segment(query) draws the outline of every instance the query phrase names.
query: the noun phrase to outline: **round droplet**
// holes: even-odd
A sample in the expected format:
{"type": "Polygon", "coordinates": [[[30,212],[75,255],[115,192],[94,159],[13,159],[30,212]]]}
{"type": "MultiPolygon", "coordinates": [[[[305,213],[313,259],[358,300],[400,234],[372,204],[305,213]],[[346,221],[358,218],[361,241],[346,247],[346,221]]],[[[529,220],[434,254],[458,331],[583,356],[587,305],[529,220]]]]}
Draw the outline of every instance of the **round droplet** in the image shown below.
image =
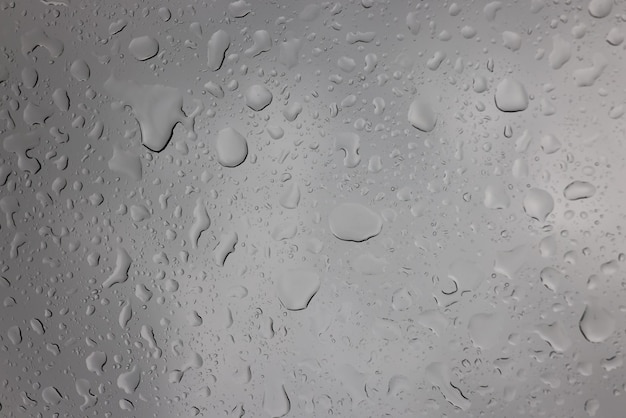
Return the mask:
{"type": "Polygon", "coordinates": [[[158,13],[162,20],[165,22],[169,21],[171,18],[171,12],[168,8],[164,7],[161,7],[158,11],[158,13]]]}
{"type": "Polygon", "coordinates": [[[588,10],[590,15],[596,18],[603,18],[609,15],[611,12],[613,4],[613,0],[591,0],[588,6],[588,10]]]}

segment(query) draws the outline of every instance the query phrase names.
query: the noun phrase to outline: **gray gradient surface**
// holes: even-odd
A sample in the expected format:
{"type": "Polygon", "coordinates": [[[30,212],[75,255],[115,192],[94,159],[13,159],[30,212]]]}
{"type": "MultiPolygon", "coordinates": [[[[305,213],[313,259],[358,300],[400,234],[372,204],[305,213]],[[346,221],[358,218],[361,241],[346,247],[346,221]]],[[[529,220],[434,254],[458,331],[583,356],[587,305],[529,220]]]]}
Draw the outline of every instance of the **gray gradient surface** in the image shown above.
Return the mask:
{"type": "Polygon", "coordinates": [[[620,0],[562,1],[305,1],[107,2],[30,0],[0,3],[0,416],[5,417],[560,417],[623,417],[626,411],[624,266],[626,53],[626,3],[620,0]]]}

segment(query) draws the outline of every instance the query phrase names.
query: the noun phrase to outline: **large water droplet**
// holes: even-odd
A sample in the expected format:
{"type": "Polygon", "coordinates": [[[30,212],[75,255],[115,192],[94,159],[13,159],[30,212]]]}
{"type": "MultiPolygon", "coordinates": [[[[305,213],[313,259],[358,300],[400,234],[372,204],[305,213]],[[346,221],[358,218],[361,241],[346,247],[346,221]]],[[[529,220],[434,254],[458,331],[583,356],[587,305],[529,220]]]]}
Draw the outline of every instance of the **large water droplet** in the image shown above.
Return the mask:
{"type": "Polygon", "coordinates": [[[587,341],[594,343],[601,343],[605,341],[614,333],[617,323],[615,318],[606,308],[599,306],[597,300],[587,305],[579,321],[579,327],[581,332],[587,341]]]}
{"type": "Polygon", "coordinates": [[[286,309],[295,311],[305,309],[318,291],[321,285],[321,281],[318,274],[310,271],[302,270],[289,270],[280,275],[277,281],[277,294],[280,301],[286,309]]]}
{"type": "Polygon", "coordinates": [[[137,37],[132,39],[128,47],[130,52],[137,60],[141,61],[145,61],[157,55],[159,51],[159,45],[156,39],[150,36],[145,36],[137,37]]]}
{"type": "Polygon", "coordinates": [[[369,239],[379,234],[382,229],[382,218],[374,211],[358,203],[342,203],[334,208],[329,215],[329,225],[332,233],[338,238],[345,241],[350,241],[361,242],[369,239]]]}
{"type": "Polygon", "coordinates": [[[246,138],[233,128],[228,127],[223,129],[219,132],[215,141],[215,145],[218,161],[222,166],[232,168],[238,166],[244,162],[248,154],[248,146],[246,138]]]}
{"type": "Polygon", "coordinates": [[[408,120],[412,126],[424,132],[429,132],[433,130],[437,122],[437,116],[429,103],[420,98],[416,98],[410,105],[408,113],[408,120]]]}
{"type": "Polygon", "coordinates": [[[541,222],[545,221],[547,217],[554,209],[554,201],[552,195],[543,189],[533,188],[528,190],[523,200],[523,209],[527,215],[541,222]]]}
{"type": "Polygon", "coordinates": [[[596,190],[595,186],[589,182],[583,181],[573,181],[565,187],[563,194],[565,198],[572,201],[590,198],[595,194],[596,190]]]}
{"type": "Polygon", "coordinates": [[[498,109],[504,112],[516,112],[525,110],[528,106],[528,95],[523,84],[516,80],[509,78],[505,78],[496,86],[495,102],[498,109]]]}
{"type": "Polygon", "coordinates": [[[256,111],[260,111],[269,105],[272,101],[273,96],[271,92],[263,85],[256,84],[249,87],[245,95],[245,101],[247,106],[256,111]]]}

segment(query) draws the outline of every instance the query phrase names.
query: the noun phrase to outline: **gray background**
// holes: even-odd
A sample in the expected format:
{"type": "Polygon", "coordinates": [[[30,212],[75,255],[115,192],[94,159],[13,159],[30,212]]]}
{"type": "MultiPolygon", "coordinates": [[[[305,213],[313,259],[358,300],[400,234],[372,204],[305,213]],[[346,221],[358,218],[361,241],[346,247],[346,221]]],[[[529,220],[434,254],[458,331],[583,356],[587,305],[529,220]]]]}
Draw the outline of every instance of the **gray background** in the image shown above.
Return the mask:
{"type": "MultiPolygon", "coordinates": [[[[0,204],[0,299],[0,416],[108,416],[113,417],[228,416],[403,417],[473,416],[620,417],[626,409],[623,366],[624,320],[624,116],[624,45],[606,42],[610,30],[626,33],[624,1],[615,1],[607,17],[593,18],[587,1],[438,2],[361,0],[337,3],[296,1],[202,2],[94,2],[63,0],[4,2],[0,5],[0,92],[0,202],[20,202],[11,222],[0,204]],[[201,105],[192,134],[178,123],[165,150],[156,153],[143,146],[136,106],[120,107],[104,83],[111,76],[154,90],[153,84],[179,89],[187,116],[201,105]],[[329,229],[329,213],[345,201],[363,204],[384,219],[381,233],[361,243],[339,240],[329,229]],[[278,283],[303,277],[302,271],[317,274],[321,285],[304,310],[286,310],[278,296],[278,283]],[[239,167],[220,166],[214,146],[218,131],[231,126],[247,138],[248,156],[239,167]],[[499,111],[494,102],[496,87],[506,76],[521,82],[529,95],[528,109],[513,113],[499,111]],[[545,221],[534,220],[523,210],[523,198],[532,187],[551,193],[555,206],[545,221]],[[24,172],[6,141],[13,134],[23,141],[30,132],[41,139],[26,155],[42,164],[37,173],[24,172]],[[412,127],[406,115],[416,97],[428,102],[437,116],[435,129],[426,133],[412,127]],[[207,42],[221,28],[231,37],[223,65],[215,72],[207,66],[207,42]],[[138,180],[108,167],[115,146],[141,159],[142,177],[138,180]],[[347,168],[335,141],[347,132],[360,136],[359,165],[347,168]],[[245,92],[253,84],[264,84],[273,94],[272,104],[259,112],[246,107],[245,92]],[[128,47],[132,39],[147,35],[159,42],[159,54],[145,61],[136,60],[128,47]],[[102,285],[115,268],[118,247],[126,249],[132,261],[126,281],[107,288],[102,285]],[[212,222],[194,249],[188,237],[199,198],[212,222]],[[57,58],[41,46],[29,52],[27,34],[36,28],[65,46],[57,58]],[[591,306],[600,332],[611,330],[602,343],[587,342],[580,328],[580,318],[591,306]],[[565,199],[563,189],[574,180],[590,182],[597,190],[591,198],[572,201],[565,199]],[[234,232],[239,240],[222,267],[215,263],[214,252],[222,234],[234,232]],[[557,35],[570,45],[571,57],[560,69],[553,69],[548,61],[557,35]],[[272,49],[252,58],[245,54],[256,30],[266,30],[272,38],[272,49]],[[591,86],[578,86],[574,73],[593,66],[594,56],[607,65],[591,86]],[[509,200],[500,210],[484,206],[488,187],[499,187],[509,200]],[[126,394],[117,378],[136,367],[141,371],[139,387],[126,394]],[[278,201],[293,183],[302,193],[297,209],[285,209],[278,201]],[[89,370],[87,358],[93,351],[107,354],[101,375],[89,370]],[[76,80],[69,68],[80,58],[91,68],[88,80],[76,80]],[[540,275],[547,266],[559,271],[555,291],[543,286],[540,275]],[[300,41],[295,66],[280,57],[288,41],[300,41]],[[52,102],[55,89],[66,89],[71,108],[64,112],[52,102]],[[518,249],[509,277],[497,267],[510,249],[518,249]],[[562,145],[551,155],[542,150],[541,138],[551,133],[562,145]],[[503,44],[506,30],[520,35],[521,47],[514,51],[503,44]],[[349,32],[374,32],[371,42],[348,43],[349,32]],[[30,103],[47,116],[32,124],[24,111],[30,103]],[[302,105],[302,113],[292,122],[282,112],[296,101],[302,105]],[[150,218],[138,221],[131,217],[131,205],[144,205],[150,218]],[[213,97],[204,86],[210,80],[224,87],[224,98],[213,97]],[[529,165],[526,178],[512,175],[517,158],[529,165]],[[518,152],[516,142],[526,130],[532,139],[526,151],[518,152]],[[343,56],[355,60],[355,69],[347,72],[337,64],[343,56]],[[125,304],[133,314],[125,328],[118,321],[125,304]],[[76,383],[90,385],[87,409],[76,383]],[[446,56],[437,69],[430,69],[429,60],[442,52],[446,56]],[[149,302],[137,297],[137,285],[153,292],[149,302]],[[366,55],[375,53],[378,66],[367,72],[366,55]],[[294,229],[295,235],[276,240],[278,228],[294,229]],[[267,129],[279,125],[285,136],[273,140],[267,129]],[[546,326],[556,324],[561,333],[546,339],[546,326]],[[419,32],[409,30],[408,13],[420,23],[419,32]],[[22,340],[15,345],[8,334],[18,326],[22,340]],[[385,100],[385,112],[375,113],[374,98],[385,100]],[[472,39],[462,36],[464,26],[476,29],[472,39]],[[369,171],[370,162],[380,158],[382,169],[369,171]],[[474,89],[481,77],[487,82],[485,92],[474,89]],[[144,338],[149,326],[157,347],[144,338]],[[68,185],[57,194],[54,185],[65,181],[68,185]],[[351,107],[343,100],[352,94],[356,100],[351,107]],[[12,254],[12,241],[24,243],[12,254]],[[564,351],[550,343],[566,341],[564,351]],[[56,390],[60,400],[44,396],[56,390]],[[34,69],[38,82],[30,86],[34,69]]],[[[133,97],[145,106],[167,98],[170,89],[150,98],[133,97]]],[[[156,119],[174,114],[166,107],[156,119]]]]}

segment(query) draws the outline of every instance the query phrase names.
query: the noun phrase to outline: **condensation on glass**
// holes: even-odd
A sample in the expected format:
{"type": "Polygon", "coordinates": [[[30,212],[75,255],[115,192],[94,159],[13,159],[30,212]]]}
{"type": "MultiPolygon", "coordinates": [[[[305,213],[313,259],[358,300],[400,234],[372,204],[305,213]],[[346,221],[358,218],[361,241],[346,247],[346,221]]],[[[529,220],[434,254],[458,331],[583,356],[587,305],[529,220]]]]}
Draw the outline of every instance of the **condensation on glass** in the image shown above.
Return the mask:
{"type": "Polygon", "coordinates": [[[4,417],[285,417],[543,417],[619,417],[626,412],[624,251],[626,152],[625,133],[626,3],[619,0],[430,1],[406,0],[289,1],[285,0],[141,1],[30,0],[0,2],[0,414],[4,417]]]}

